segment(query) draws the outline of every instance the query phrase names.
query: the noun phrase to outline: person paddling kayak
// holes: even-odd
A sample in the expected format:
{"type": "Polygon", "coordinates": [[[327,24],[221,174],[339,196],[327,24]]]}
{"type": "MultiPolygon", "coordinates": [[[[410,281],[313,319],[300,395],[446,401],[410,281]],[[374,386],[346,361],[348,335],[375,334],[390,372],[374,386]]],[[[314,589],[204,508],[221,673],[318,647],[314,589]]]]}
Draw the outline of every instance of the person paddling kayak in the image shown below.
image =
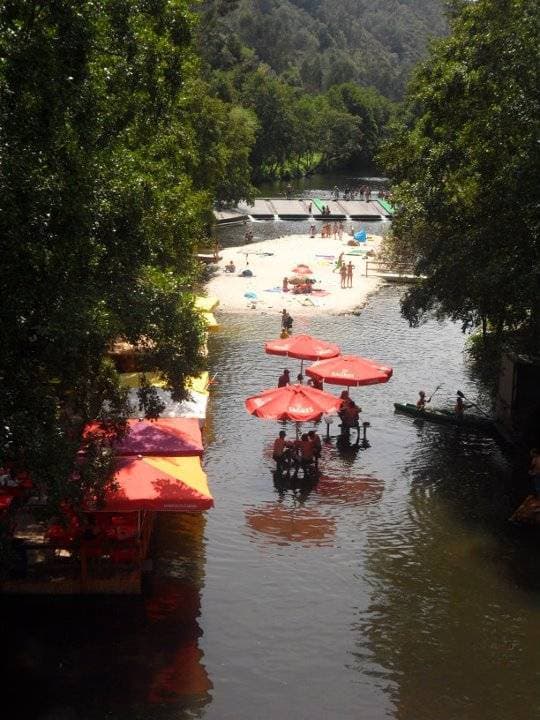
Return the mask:
{"type": "Polygon", "coordinates": [[[426,400],[426,395],[425,391],[421,390],[420,392],[419,390],[419,397],[417,401],[416,406],[418,410],[425,410],[425,406],[429,402],[431,398],[427,399],[426,400]]]}

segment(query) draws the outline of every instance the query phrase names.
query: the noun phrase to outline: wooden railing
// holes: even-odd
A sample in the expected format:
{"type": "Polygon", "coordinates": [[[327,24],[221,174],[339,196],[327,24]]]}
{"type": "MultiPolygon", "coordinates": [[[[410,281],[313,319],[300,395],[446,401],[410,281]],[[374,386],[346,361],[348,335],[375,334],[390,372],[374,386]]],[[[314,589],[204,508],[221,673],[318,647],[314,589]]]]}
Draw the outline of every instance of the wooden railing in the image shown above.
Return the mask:
{"type": "Polygon", "coordinates": [[[365,275],[368,276],[371,274],[389,274],[407,277],[411,277],[415,275],[413,266],[405,264],[389,264],[381,260],[366,258],[365,275]]]}

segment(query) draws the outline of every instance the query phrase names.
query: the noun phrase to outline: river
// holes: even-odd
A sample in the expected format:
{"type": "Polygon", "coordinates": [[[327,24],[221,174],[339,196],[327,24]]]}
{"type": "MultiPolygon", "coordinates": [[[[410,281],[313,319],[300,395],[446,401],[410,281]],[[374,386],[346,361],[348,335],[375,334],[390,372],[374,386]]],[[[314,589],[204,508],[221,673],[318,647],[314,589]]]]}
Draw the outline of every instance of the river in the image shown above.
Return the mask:
{"type": "MultiPolygon", "coordinates": [[[[524,491],[524,476],[492,439],[394,414],[393,401],[415,399],[419,388],[429,392],[443,382],[435,402],[450,402],[459,388],[473,401],[483,401],[467,367],[464,337],[455,323],[431,321],[413,330],[399,316],[400,288],[389,286],[372,296],[360,315],[296,319],[295,328],[338,343],[344,351],[378,359],[395,368],[389,383],[351,390],[369,426],[369,449],[342,451],[332,442],[323,448],[320,483],[311,488],[275,487],[269,450],[279,424],[255,419],[244,412],[243,399],[274,384],[285,364],[294,371],[300,362],[265,355],[262,342],[277,335],[280,318],[257,314],[221,316],[221,330],[210,337],[210,372],[216,374],[206,436],[205,464],[216,505],[205,517],[178,515],[161,518],[153,546],[154,570],[145,598],[4,600],[2,604],[4,702],[14,701],[17,717],[53,720],[188,720],[360,720],[533,720],[540,709],[540,567],[535,536],[507,522],[524,491]]],[[[304,227],[300,222],[256,224],[263,236],[304,227]]],[[[222,243],[239,242],[243,227],[224,230],[222,243]]]]}

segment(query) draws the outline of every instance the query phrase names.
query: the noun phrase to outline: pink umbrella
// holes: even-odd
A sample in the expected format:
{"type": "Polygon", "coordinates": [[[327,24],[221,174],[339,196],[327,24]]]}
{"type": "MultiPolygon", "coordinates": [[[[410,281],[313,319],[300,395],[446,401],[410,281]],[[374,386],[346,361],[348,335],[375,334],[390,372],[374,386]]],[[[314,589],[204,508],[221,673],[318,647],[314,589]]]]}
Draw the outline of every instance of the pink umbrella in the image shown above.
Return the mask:
{"type": "Polygon", "coordinates": [[[292,272],[293,272],[300,275],[304,275],[313,274],[313,271],[307,265],[303,264],[299,264],[294,268],[292,272]]]}
{"type": "Polygon", "coordinates": [[[333,384],[352,386],[368,385],[387,382],[393,374],[392,368],[381,365],[375,362],[358,356],[344,355],[315,363],[306,370],[307,375],[318,380],[333,384]]]}

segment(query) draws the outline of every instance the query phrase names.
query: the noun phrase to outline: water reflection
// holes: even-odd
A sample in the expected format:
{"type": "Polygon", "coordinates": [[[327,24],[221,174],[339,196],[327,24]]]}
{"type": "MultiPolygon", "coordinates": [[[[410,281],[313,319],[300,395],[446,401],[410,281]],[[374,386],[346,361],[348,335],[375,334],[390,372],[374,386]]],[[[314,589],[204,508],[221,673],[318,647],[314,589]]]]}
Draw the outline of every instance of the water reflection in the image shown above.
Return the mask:
{"type": "Polygon", "coordinates": [[[525,548],[493,530],[507,513],[494,512],[494,495],[505,506],[504,495],[513,483],[511,469],[491,439],[448,429],[424,432],[422,427],[422,443],[401,470],[409,485],[408,507],[397,507],[380,524],[369,528],[366,577],[374,589],[368,608],[358,609],[354,629],[360,639],[354,654],[359,667],[365,669],[368,659],[374,679],[387,681],[394,707],[392,716],[404,720],[421,720],[465,718],[472,720],[517,718],[532,718],[540,704],[540,693],[527,670],[539,670],[538,647],[540,635],[536,602],[514,583],[510,582],[504,566],[516,564],[525,548]],[[480,454],[485,462],[478,464],[480,454]]]}
{"type": "Polygon", "coordinates": [[[319,546],[331,544],[336,528],[336,521],[334,517],[324,515],[315,508],[307,506],[301,502],[293,499],[291,503],[281,502],[264,503],[259,506],[245,509],[246,524],[251,535],[259,542],[263,544],[269,544],[287,545],[291,543],[300,543],[306,546],[319,546]]]}
{"type": "Polygon", "coordinates": [[[337,505],[346,505],[350,507],[364,505],[369,505],[377,502],[381,499],[384,489],[384,483],[377,479],[369,476],[363,477],[352,477],[348,476],[334,477],[322,475],[314,490],[314,491],[324,504],[337,505]]]}
{"type": "Polygon", "coordinates": [[[6,707],[17,708],[17,715],[26,718],[83,718],[87,720],[122,717],[139,718],[185,718],[201,717],[202,710],[211,701],[210,690],[212,686],[198,645],[202,632],[199,623],[202,584],[204,580],[204,520],[203,516],[170,514],[158,521],[156,540],[167,547],[145,597],[32,597],[2,598],[2,674],[3,700],[6,707]]]}

